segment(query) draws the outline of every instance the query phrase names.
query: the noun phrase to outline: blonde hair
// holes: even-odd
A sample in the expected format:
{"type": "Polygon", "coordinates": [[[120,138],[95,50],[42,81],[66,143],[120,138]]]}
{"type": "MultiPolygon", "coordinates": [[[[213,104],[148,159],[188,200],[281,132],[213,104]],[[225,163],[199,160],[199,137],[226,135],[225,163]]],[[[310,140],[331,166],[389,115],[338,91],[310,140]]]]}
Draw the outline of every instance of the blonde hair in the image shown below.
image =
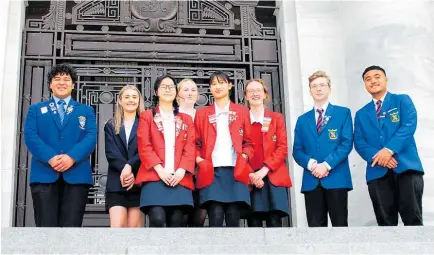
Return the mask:
{"type": "MultiPolygon", "coordinates": [[[[197,89],[197,84],[192,79],[188,78],[184,78],[184,79],[180,81],[177,85],[177,89],[178,93],[177,92],[176,102],[177,102],[179,106],[180,102],[179,104],[179,97],[178,99],[179,92],[182,88],[182,85],[185,83],[189,82],[193,83],[196,87],[197,89]]],[[[198,92],[198,97],[199,95],[199,90],[198,92]]]]}
{"type": "Polygon", "coordinates": [[[309,88],[311,84],[315,79],[320,78],[326,78],[328,82],[328,86],[331,87],[331,81],[330,79],[325,72],[321,71],[318,71],[314,73],[308,78],[309,82],[309,88]]]}
{"type": "Polygon", "coordinates": [[[247,81],[245,87],[244,92],[244,96],[248,95],[247,94],[247,88],[250,83],[257,82],[261,84],[263,88],[265,95],[266,93],[266,98],[264,99],[268,99],[268,96],[269,94],[267,85],[263,79],[251,79],[247,81]]]}
{"type": "Polygon", "coordinates": [[[139,96],[139,104],[137,110],[137,116],[140,116],[140,113],[145,110],[144,105],[144,101],[140,91],[139,90],[136,86],[132,85],[126,85],[120,90],[119,94],[118,99],[115,106],[114,122],[115,130],[115,134],[119,134],[121,126],[122,126],[122,122],[124,115],[124,111],[120,101],[121,101],[123,93],[128,90],[133,90],[137,92],[139,96]]]}

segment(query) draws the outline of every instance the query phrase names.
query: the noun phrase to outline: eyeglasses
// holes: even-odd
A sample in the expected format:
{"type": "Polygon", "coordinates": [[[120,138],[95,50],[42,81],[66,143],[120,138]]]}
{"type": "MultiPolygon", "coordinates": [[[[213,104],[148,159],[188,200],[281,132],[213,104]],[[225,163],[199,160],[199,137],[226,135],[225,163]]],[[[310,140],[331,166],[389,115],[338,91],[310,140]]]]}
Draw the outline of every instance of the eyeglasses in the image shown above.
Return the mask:
{"type": "Polygon", "coordinates": [[[263,93],[265,91],[262,89],[254,89],[256,90],[252,89],[250,89],[245,92],[249,95],[252,95],[256,93],[257,94],[263,93]]]}
{"type": "Polygon", "coordinates": [[[313,89],[318,88],[316,87],[323,88],[324,88],[328,86],[328,84],[322,83],[320,84],[311,84],[310,88],[313,89]]]}
{"type": "Polygon", "coordinates": [[[173,85],[160,85],[159,88],[162,89],[171,91],[175,90],[176,87],[173,85]]]}

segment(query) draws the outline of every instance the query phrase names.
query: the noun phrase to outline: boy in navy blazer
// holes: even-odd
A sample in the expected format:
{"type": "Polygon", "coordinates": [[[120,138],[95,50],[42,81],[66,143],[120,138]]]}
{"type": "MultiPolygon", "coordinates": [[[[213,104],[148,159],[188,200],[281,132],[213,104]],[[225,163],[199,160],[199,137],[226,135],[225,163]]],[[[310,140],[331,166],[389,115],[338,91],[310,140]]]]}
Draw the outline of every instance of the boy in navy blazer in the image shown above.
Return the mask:
{"type": "Polygon", "coordinates": [[[304,169],[301,192],[305,195],[306,214],[309,227],[326,227],[328,223],[327,215],[330,215],[332,226],[348,226],[348,191],[352,189],[352,180],[348,160],[348,156],[353,146],[353,134],[351,113],[349,109],[344,107],[333,105],[328,102],[328,98],[331,91],[330,79],[324,72],[318,71],[309,77],[310,93],[314,100],[314,108],[308,112],[299,117],[296,124],[293,151],[294,160],[304,169]]]}
{"type": "Polygon", "coordinates": [[[369,66],[362,74],[366,89],[371,95],[373,99],[356,113],[355,122],[355,149],[367,163],[366,176],[369,191],[377,221],[379,226],[397,226],[399,213],[404,225],[423,225],[422,216],[422,197],[424,184],[423,177],[423,168],[418,153],[414,137],[417,124],[417,114],[414,104],[408,95],[402,94],[393,94],[387,91],[387,79],[385,70],[378,66],[369,66]]]}
{"type": "Polygon", "coordinates": [[[89,157],[95,148],[97,131],[94,110],[89,106],[78,103],[71,98],[71,94],[77,75],[74,69],[67,65],[63,64],[54,66],[48,75],[49,86],[52,92],[52,99],[31,105],[26,118],[24,132],[25,143],[32,156],[30,171],[30,187],[33,201],[35,222],[37,227],[81,227],[86,204],[89,187],[93,184],[92,173],[89,157]]]}

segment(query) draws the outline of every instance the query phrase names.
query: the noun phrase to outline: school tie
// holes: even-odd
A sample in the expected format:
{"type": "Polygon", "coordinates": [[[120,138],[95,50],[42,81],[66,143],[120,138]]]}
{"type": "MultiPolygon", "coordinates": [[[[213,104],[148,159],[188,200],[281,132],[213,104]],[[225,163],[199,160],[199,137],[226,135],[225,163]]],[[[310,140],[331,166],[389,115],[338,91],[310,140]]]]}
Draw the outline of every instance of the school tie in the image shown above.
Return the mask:
{"type": "Polygon", "coordinates": [[[58,110],[61,124],[63,125],[63,123],[65,112],[64,105],[67,103],[63,100],[60,100],[57,102],[58,106],[58,110]]]}
{"type": "Polygon", "coordinates": [[[318,116],[317,122],[316,125],[317,132],[320,133],[321,127],[323,121],[323,117],[322,115],[324,111],[323,109],[319,109],[315,110],[317,111],[319,115],[318,116]]]}
{"type": "Polygon", "coordinates": [[[381,113],[382,107],[382,101],[380,100],[379,99],[376,103],[377,107],[376,108],[376,110],[377,119],[379,122],[381,113]]]}

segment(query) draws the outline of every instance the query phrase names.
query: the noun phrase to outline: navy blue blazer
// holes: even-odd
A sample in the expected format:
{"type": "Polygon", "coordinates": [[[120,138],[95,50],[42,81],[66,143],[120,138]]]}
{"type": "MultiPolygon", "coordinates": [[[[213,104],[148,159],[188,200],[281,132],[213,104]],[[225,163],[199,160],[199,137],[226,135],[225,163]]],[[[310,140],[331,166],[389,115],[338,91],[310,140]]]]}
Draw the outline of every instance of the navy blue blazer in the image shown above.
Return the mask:
{"type": "MultiPolygon", "coordinates": [[[[105,138],[105,151],[109,166],[108,167],[106,192],[117,192],[126,191],[126,189],[121,186],[120,179],[120,175],[125,165],[127,164],[131,165],[135,177],[140,166],[140,161],[137,144],[137,136],[136,136],[139,119],[140,118],[136,117],[127,144],[125,129],[123,125],[121,126],[119,134],[116,134],[113,119],[108,120],[104,126],[105,138]]],[[[137,187],[133,187],[130,191],[135,191],[137,187]]]]}
{"type": "Polygon", "coordinates": [[[404,94],[400,95],[388,92],[383,103],[380,121],[377,120],[376,111],[376,107],[372,100],[357,112],[355,118],[355,149],[364,160],[367,161],[366,176],[366,180],[369,181],[383,177],[388,169],[377,164],[375,167],[370,167],[373,161],[372,158],[378,151],[385,147],[393,151],[398,164],[397,168],[392,170],[398,173],[401,173],[407,170],[415,170],[423,173],[423,169],[414,138],[417,124],[417,112],[413,103],[409,96],[404,94]]]}
{"type": "Polygon", "coordinates": [[[77,102],[71,99],[64,116],[63,126],[60,122],[60,119],[54,99],[49,100],[31,105],[27,113],[24,130],[24,138],[27,148],[32,155],[30,173],[30,183],[53,183],[62,175],[66,182],[72,184],[93,184],[90,156],[95,148],[97,140],[97,131],[95,114],[92,107],[77,102]],[[60,154],[67,154],[75,161],[74,165],[69,169],[61,174],[51,168],[48,163],[51,158],[60,154]]]}
{"type": "Polygon", "coordinates": [[[315,113],[313,109],[299,117],[296,124],[293,151],[293,156],[296,162],[304,169],[301,192],[311,191],[317,187],[320,182],[325,189],[334,189],[341,188],[352,189],[352,180],[348,160],[348,156],[353,147],[353,129],[351,113],[348,108],[329,104],[324,115],[324,123],[319,134],[316,129],[315,113]],[[307,168],[309,159],[315,159],[319,163],[326,161],[331,168],[328,176],[321,179],[316,178],[307,168]]]}

